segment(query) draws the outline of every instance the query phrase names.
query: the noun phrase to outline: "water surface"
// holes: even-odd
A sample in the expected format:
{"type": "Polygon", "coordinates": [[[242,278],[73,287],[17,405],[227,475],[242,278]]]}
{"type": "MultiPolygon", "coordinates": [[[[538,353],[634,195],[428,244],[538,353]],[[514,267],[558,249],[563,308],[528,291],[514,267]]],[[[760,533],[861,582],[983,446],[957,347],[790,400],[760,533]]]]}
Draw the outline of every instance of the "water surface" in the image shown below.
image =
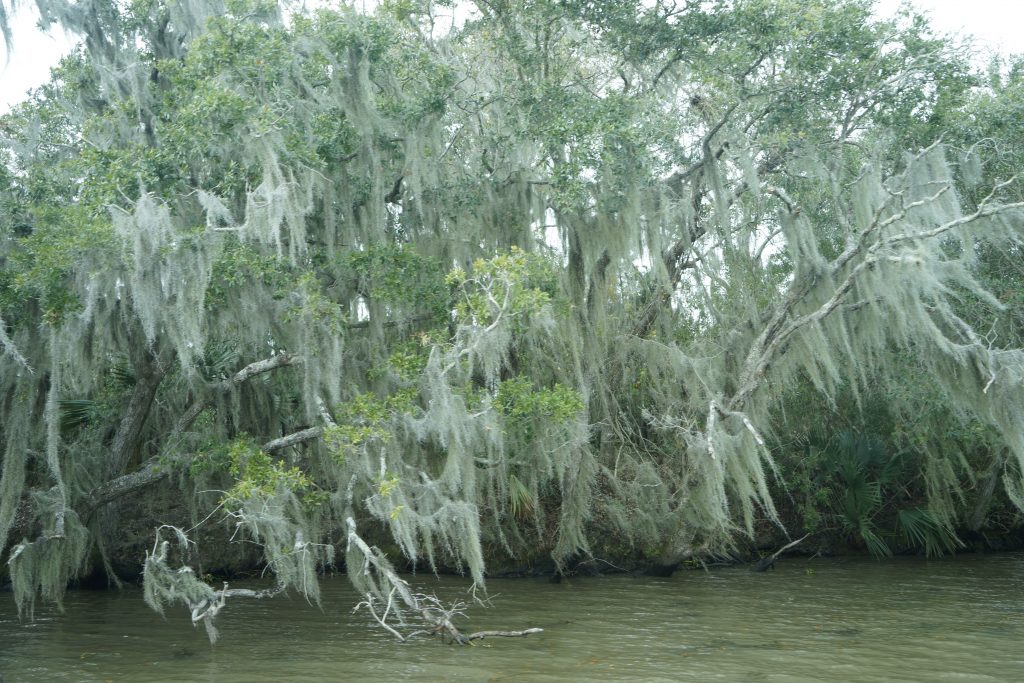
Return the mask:
{"type": "MultiPolygon", "coordinates": [[[[222,639],[211,648],[202,629],[192,629],[185,609],[169,609],[165,620],[147,609],[138,590],[69,592],[64,615],[40,606],[33,624],[19,624],[11,596],[0,594],[0,672],[5,683],[125,681],[247,683],[254,681],[853,681],[1024,681],[1024,554],[928,559],[899,558],[882,562],[866,559],[784,558],[776,571],[757,575],[743,568],[682,572],[670,579],[626,577],[582,578],[555,585],[543,579],[492,580],[493,609],[472,608],[464,631],[544,627],[545,633],[527,638],[485,640],[472,647],[451,647],[426,639],[401,645],[351,610],[357,599],[343,576],[324,579],[322,610],[293,597],[262,601],[231,600],[218,619],[222,639]]],[[[414,578],[419,587],[458,597],[468,584],[457,579],[414,578]]]]}

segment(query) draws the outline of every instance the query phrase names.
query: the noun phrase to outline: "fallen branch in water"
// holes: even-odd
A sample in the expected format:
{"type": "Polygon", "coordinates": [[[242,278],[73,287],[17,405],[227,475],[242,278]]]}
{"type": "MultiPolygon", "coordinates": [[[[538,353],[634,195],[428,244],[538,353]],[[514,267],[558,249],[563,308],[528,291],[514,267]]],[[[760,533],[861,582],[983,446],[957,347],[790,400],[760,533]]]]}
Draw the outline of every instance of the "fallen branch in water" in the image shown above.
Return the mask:
{"type": "Polygon", "coordinates": [[[228,598],[243,598],[262,599],[271,598],[283,592],[284,587],[280,584],[271,588],[259,590],[240,588],[231,589],[225,581],[221,590],[216,590],[205,582],[191,567],[184,563],[189,551],[189,544],[194,545],[184,530],[172,525],[163,525],[157,529],[153,550],[146,553],[143,575],[144,599],[153,609],[162,614],[165,604],[184,603],[189,609],[193,627],[202,623],[212,644],[216,642],[218,635],[214,622],[219,613],[225,606],[228,598]],[[183,564],[175,568],[169,562],[173,542],[178,560],[183,564]],[[172,535],[172,540],[166,540],[162,536],[168,530],[172,535]]]}
{"type": "Polygon", "coordinates": [[[465,636],[466,642],[491,637],[522,637],[537,633],[543,632],[543,628],[530,628],[519,631],[481,631],[465,636]]]}
{"type": "Polygon", "coordinates": [[[779,556],[787,550],[797,545],[807,538],[811,534],[806,534],[806,535],[785,545],[770,556],[761,559],[754,567],[752,571],[759,572],[763,572],[774,567],[775,562],[779,556]]]}
{"type": "Polygon", "coordinates": [[[257,599],[272,598],[283,591],[279,588],[258,590],[244,589],[228,589],[228,583],[224,582],[223,589],[214,593],[212,597],[189,603],[193,625],[202,621],[209,626],[225,604],[228,597],[245,597],[257,599]]]}
{"type": "Polygon", "coordinates": [[[480,631],[464,636],[454,624],[453,619],[465,616],[466,603],[458,601],[446,606],[436,596],[412,592],[408,583],[398,575],[377,548],[369,546],[356,532],[355,521],[348,517],[349,534],[348,539],[349,562],[354,564],[357,557],[361,560],[360,574],[377,578],[373,585],[377,589],[364,592],[364,599],[352,611],[366,610],[377,624],[403,643],[416,635],[440,635],[442,639],[450,638],[449,642],[463,645],[489,637],[520,637],[543,632],[542,628],[531,628],[519,631],[480,631]],[[409,624],[402,615],[405,611],[418,616],[418,623],[409,624]],[[411,626],[420,628],[404,634],[400,629],[411,626]],[[385,596],[382,589],[388,590],[385,596]]]}

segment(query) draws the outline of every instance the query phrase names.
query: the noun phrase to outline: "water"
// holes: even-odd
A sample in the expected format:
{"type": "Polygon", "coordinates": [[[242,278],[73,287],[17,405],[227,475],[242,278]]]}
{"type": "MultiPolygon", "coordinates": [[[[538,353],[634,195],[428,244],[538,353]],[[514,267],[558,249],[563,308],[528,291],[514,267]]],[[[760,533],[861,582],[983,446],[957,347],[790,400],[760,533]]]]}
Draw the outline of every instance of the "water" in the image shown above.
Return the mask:
{"type": "MultiPolygon", "coordinates": [[[[619,577],[575,579],[558,585],[540,579],[494,580],[488,584],[496,606],[489,610],[473,609],[464,630],[545,628],[544,634],[522,638],[485,640],[472,647],[452,647],[427,639],[400,644],[350,611],[357,599],[342,576],[325,579],[322,611],[299,600],[231,601],[218,620],[222,638],[211,648],[202,629],[192,629],[184,609],[169,610],[166,621],[146,608],[138,591],[110,592],[72,591],[67,598],[65,615],[40,607],[35,624],[19,625],[10,595],[0,595],[0,669],[4,683],[127,681],[131,682],[372,681],[916,681],[1023,681],[1024,673],[1024,554],[925,559],[903,558],[882,562],[865,559],[784,559],[774,573],[754,574],[743,568],[683,572],[670,579],[619,577]]],[[[452,597],[465,588],[465,581],[424,577],[420,583],[452,597]]]]}

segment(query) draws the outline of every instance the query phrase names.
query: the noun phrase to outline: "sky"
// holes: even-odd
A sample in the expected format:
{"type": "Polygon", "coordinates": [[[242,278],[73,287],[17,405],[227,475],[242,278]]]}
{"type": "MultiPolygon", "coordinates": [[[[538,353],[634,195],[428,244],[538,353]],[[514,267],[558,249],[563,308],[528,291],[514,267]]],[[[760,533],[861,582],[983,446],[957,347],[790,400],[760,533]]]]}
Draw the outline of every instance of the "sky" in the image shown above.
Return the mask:
{"type": "MultiPolygon", "coordinates": [[[[912,4],[930,15],[934,26],[944,32],[974,35],[980,49],[1004,53],[1024,53],[1024,0],[913,0],[912,4]]],[[[14,47],[9,59],[5,60],[0,53],[0,113],[6,112],[13,104],[24,99],[27,89],[40,85],[47,79],[50,68],[71,49],[73,41],[55,29],[46,34],[36,28],[37,16],[30,2],[21,2],[19,9],[13,16],[14,47]]],[[[901,5],[901,0],[877,0],[878,13],[884,17],[894,12],[901,5]]]]}
{"type": "MultiPolygon", "coordinates": [[[[933,26],[946,33],[970,34],[974,36],[979,48],[997,51],[1006,54],[1024,53],[1024,38],[1021,30],[1024,25],[1024,0],[913,0],[912,4],[931,17],[933,26]]],[[[896,11],[901,4],[901,0],[875,0],[880,15],[885,16],[896,11]]]]}

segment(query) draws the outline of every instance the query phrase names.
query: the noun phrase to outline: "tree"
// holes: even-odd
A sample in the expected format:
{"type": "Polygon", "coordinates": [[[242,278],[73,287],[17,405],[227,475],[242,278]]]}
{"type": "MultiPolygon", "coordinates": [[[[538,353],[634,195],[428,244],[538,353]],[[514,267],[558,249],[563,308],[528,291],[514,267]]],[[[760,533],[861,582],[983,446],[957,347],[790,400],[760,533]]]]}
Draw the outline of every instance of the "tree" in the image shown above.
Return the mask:
{"type": "MultiPolygon", "coordinates": [[[[917,547],[936,553],[958,542],[952,530],[963,530],[974,544],[999,545],[1005,531],[1014,528],[1017,509],[997,484],[1017,467],[1003,439],[983,422],[959,412],[945,397],[945,390],[910,352],[893,356],[888,378],[879,377],[873,389],[859,398],[844,390],[830,416],[812,409],[816,392],[801,386],[780,404],[779,444],[773,446],[789,489],[786,496],[796,501],[795,522],[813,530],[836,526],[836,511],[849,509],[850,482],[881,488],[878,497],[859,496],[861,514],[852,516],[878,538],[873,546],[885,554],[891,548],[917,547]],[[857,456],[856,444],[872,443],[886,455],[880,459],[857,456]],[[910,529],[903,522],[919,523],[910,529]]],[[[992,186],[1013,175],[1019,150],[1008,131],[1020,117],[1014,62],[992,64],[975,87],[957,97],[948,97],[927,126],[902,127],[892,133],[899,136],[899,145],[912,147],[941,134],[948,154],[958,165],[956,192],[967,210],[975,210],[992,186]],[[976,152],[979,145],[993,153],[983,164],[976,152]]],[[[997,295],[1001,305],[993,307],[965,291],[952,306],[993,347],[1011,348],[1021,346],[1017,292],[1021,289],[1018,247],[979,242],[972,270],[985,289],[997,295]]],[[[1006,195],[1007,201],[1020,201],[1019,187],[1006,195]]],[[[849,526],[849,514],[843,513],[839,526],[849,526]]]]}
{"type": "MultiPolygon", "coordinates": [[[[40,1],[42,14],[84,35],[83,45],[31,99],[6,117],[1,294],[4,438],[0,547],[9,547],[8,565],[19,606],[30,608],[37,593],[52,600],[119,532],[115,507],[159,482],[178,481],[208,524],[219,519],[259,545],[278,586],[317,599],[316,573],[343,543],[347,570],[371,612],[399,597],[413,613],[426,604],[402,585],[385,553],[362,536],[385,537],[408,563],[465,570],[482,585],[487,556],[549,553],[561,571],[596,552],[641,548],[667,569],[696,554],[728,547],[760,517],[778,520],[769,487],[782,398],[797,386],[809,386],[824,410],[841,394],[898,385],[907,358],[934,380],[949,411],[988,426],[1008,455],[1006,483],[1016,493],[1024,454],[1021,349],[986,340],[956,304],[967,297],[995,311],[1005,306],[978,279],[981,251],[1018,247],[1024,213],[1017,181],[988,179],[986,191],[964,198],[963,172],[936,140],[975,84],[965,57],[930,35],[920,18],[875,21],[868,2],[593,3],[587,2],[384,2],[372,16],[345,8],[287,15],[273,3],[92,2],[86,5],[40,1]]],[[[147,599],[155,606],[184,599],[197,619],[214,616],[227,596],[186,570],[193,542],[182,530],[161,530],[146,563],[147,599]]],[[[988,163],[984,145],[970,164],[988,163]]]]}

